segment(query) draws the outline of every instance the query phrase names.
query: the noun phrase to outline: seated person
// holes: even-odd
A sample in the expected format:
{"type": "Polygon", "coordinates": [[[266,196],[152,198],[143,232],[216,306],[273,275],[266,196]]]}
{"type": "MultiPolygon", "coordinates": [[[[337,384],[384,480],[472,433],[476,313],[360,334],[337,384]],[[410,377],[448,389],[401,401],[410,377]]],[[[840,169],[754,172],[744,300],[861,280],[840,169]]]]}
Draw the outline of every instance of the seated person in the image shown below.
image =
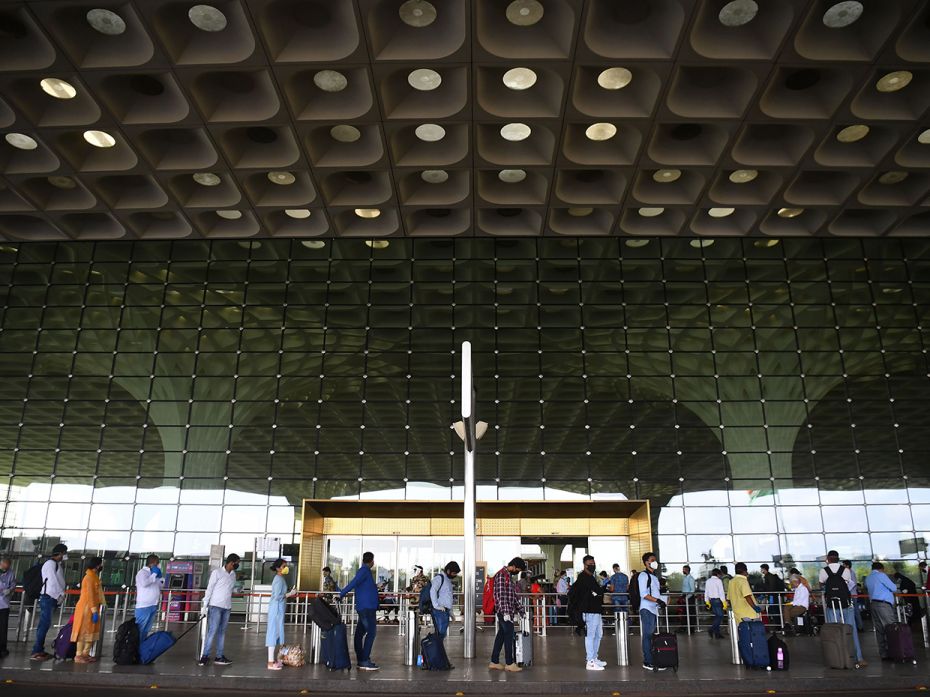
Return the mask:
{"type": "Polygon", "coordinates": [[[810,592],[806,585],[802,582],[802,577],[796,574],[791,576],[789,580],[793,593],[793,600],[784,608],[784,615],[786,620],[789,624],[793,624],[797,618],[802,616],[809,611],[810,599],[810,592]]]}

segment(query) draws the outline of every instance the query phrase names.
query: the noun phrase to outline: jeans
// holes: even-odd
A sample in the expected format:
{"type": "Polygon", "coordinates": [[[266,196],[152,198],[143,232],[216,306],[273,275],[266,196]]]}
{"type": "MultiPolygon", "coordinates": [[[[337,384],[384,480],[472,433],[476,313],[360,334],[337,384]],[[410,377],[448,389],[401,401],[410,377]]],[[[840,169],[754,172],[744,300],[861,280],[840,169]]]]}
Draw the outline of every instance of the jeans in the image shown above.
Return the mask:
{"type": "Polygon", "coordinates": [[[507,665],[513,664],[515,660],[515,646],[514,621],[505,621],[503,615],[498,612],[498,631],[495,637],[492,651],[491,662],[496,664],[500,663],[500,652],[503,647],[505,656],[505,661],[507,665]]]}
{"type": "Polygon", "coordinates": [[[873,601],[871,604],[871,614],[878,644],[879,654],[883,659],[889,655],[885,628],[889,625],[897,622],[896,612],[894,607],[887,602],[873,601]]]}
{"type": "Polygon", "coordinates": [[[614,594],[611,599],[613,612],[628,612],[628,596],[625,594],[614,594]]]}
{"type": "Polygon", "coordinates": [[[862,661],[862,653],[854,615],[854,609],[851,605],[850,607],[842,608],[842,613],[837,613],[834,608],[827,608],[825,613],[827,622],[843,623],[851,625],[856,659],[862,661]]]}
{"type": "Polygon", "coordinates": [[[721,627],[722,621],[725,615],[722,600],[714,598],[710,600],[711,607],[711,611],[713,615],[713,622],[709,631],[710,635],[717,637],[721,637],[721,627]]]}
{"type": "Polygon", "coordinates": [[[9,608],[0,609],[0,652],[7,650],[7,645],[8,623],[10,611],[9,608]]]}
{"type": "Polygon", "coordinates": [[[157,611],[157,605],[135,609],[134,616],[135,621],[138,626],[140,641],[147,637],[157,611]]]}
{"type": "Polygon", "coordinates": [[[450,619],[450,614],[448,610],[437,610],[435,608],[432,612],[432,618],[436,632],[440,639],[445,639],[447,635],[450,619]]]}
{"type": "Polygon", "coordinates": [[[203,656],[209,657],[215,638],[216,642],[216,657],[224,656],[224,650],[225,634],[229,620],[231,610],[212,606],[208,609],[207,629],[206,638],[203,650],[203,656]]]}
{"type": "Polygon", "coordinates": [[[354,636],[354,647],[358,663],[363,664],[369,662],[371,653],[375,639],[377,630],[377,610],[357,610],[358,622],[354,636]]]}
{"type": "Polygon", "coordinates": [[[43,652],[47,634],[51,626],[52,620],[52,615],[58,604],[56,600],[45,594],[40,596],[39,605],[40,616],[36,632],[36,637],[32,652],[34,654],[43,652]]]}
{"type": "Polygon", "coordinates": [[[585,623],[586,629],[585,643],[586,655],[586,660],[590,662],[598,658],[598,653],[603,633],[602,620],[602,615],[598,613],[583,613],[582,617],[585,623]]]}
{"type": "Polygon", "coordinates": [[[658,621],[658,616],[645,609],[641,609],[640,614],[642,639],[643,661],[644,665],[652,666],[652,635],[656,632],[658,621]]]}

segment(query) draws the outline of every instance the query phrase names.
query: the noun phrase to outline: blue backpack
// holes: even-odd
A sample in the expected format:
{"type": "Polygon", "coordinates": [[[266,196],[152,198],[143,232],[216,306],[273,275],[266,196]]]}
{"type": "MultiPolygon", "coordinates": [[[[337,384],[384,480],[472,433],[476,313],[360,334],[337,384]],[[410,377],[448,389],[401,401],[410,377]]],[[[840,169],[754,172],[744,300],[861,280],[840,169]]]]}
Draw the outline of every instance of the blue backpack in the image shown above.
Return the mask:
{"type": "MultiPolygon", "coordinates": [[[[418,608],[421,615],[432,613],[433,608],[431,600],[431,595],[432,579],[431,582],[425,585],[420,592],[418,602],[418,608]]],[[[441,578],[440,590],[445,580],[445,574],[436,574],[441,578]]]]}

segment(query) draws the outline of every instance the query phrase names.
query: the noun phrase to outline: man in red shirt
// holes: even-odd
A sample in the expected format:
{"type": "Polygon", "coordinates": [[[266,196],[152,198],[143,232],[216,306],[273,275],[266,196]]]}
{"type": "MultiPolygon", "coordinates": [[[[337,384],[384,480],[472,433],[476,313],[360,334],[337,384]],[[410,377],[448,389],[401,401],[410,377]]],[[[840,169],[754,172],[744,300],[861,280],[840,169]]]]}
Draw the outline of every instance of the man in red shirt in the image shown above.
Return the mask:
{"type": "Polygon", "coordinates": [[[495,638],[489,670],[503,670],[509,672],[519,672],[523,669],[515,664],[515,643],[514,624],[518,614],[522,615],[524,611],[518,600],[516,587],[512,579],[513,575],[526,570],[527,566],[525,561],[521,557],[516,557],[494,575],[493,582],[493,590],[495,609],[498,620],[498,631],[495,638]],[[506,665],[500,663],[500,654],[503,647],[506,665]]]}

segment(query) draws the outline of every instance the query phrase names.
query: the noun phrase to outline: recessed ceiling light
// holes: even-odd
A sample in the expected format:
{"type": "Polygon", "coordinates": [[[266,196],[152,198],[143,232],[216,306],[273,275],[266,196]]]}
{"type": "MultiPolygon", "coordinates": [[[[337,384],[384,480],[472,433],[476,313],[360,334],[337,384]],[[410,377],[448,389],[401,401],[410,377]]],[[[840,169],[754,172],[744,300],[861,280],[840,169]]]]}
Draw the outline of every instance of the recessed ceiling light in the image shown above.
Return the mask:
{"type": "Polygon", "coordinates": [[[512,141],[522,141],[529,137],[531,133],[531,127],[525,124],[516,122],[512,123],[506,124],[501,128],[500,133],[505,140],[512,141]]]}
{"type": "Polygon", "coordinates": [[[918,135],[917,140],[920,144],[930,144],[930,129],[926,129],[918,135]]]}
{"type": "Polygon", "coordinates": [[[753,0],[733,0],[722,7],[718,15],[718,19],[724,26],[733,27],[742,26],[752,21],[756,16],[759,10],[757,3],[753,0]]]}
{"type": "Polygon", "coordinates": [[[8,144],[20,150],[35,150],[38,146],[37,141],[31,137],[25,134],[12,132],[5,135],[5,139],[8,144]]]}
{"type": "Polygon", "coordinates": [[[445,137],[446,132],[444,128],[437,124],[428,123],[430,124],[422,124],[415,129],[415,134],[418,139],[425,142],[435,142],[440,140],[445,137]]]}
{"type": "Polygon", "coordinates": [[[272,171],[267,173],[267,178],[273,183],[279,185],[290,185],[296,182],[296,177],[293,173],[286,171],[272,171]]]}
{"type": "Polygon", "coordinates": [[[216,215],[221,218],[227,220],[237,220],[242,218],[242,212],[238,210],[216,210],[216,215]]]}
{"type": "Polygon", "coordinates": [[[712,246],[716,240],[710,239],[693,239],[688,243],[694,248],[704,248],[712,246]]]}
{"type": "Polygon", "coordinates": [[[526,179],[527,175],[526,171],[521,169],[504,169],[499,172],[498,176],[499,180],[505,183],[519,183],[526,179]]]}
{"type": "Polygon", "coordinates": [[[902,293],[904,289],[899,287],[887,287],[882,289],[882,293],[887,294],[897,294],[902,293]]]}
{"type": "Polygon", "coordinates": [[[543,5],[537,0],[514,0],[506,7],[506,16],[509,22],[518,26],[530,26],[535,24],[542,19],[544,12],[543,5]]]}
{"type": "Polygon", "coordinates": [[[777,239],[766,239],[762,240],[757,240],[753,243],[755,248],[771,248],[776,246],[781,242],[777,239]]]}
{"type": "Polygon", "coordinates": [[[422,91],[430,91],[439,87],[442,81],[441,75],[435,70],[424,68],[412,70],[408,75],[408,83],[415,89],[422,91]]]}
{"type": "Polygon", "coordinates": [[[682,172],[677,169],[660,169],[653,173],[652,177],[655,182],[662,183],[668,183],[676,181],[681,177],[682,172]]]}
{"type": "Polygon", "coordinates": [[[256,249],[261,248],[261,242],[257,240],[253,241],[242,241],[237,242],[238,246],[244,249],[256,249]]]}
{"type": "Polygon", "coordinates": [[[588,139],[594,141],[601,141],[608,140],[617,134],[617,128],[614,124],[605,122],[598,122],[586,127],[585,134],[588,139]]]}
{"type": "Polygon", "coordinates": [[[227,19],[223,12],[216,8],[210,5],[200,4],[202,5],[195,5],[189,9],[188,16],[192,24],[197,28],[203,31],[212,32],[218,32],[224,30],[227,25],[227,19]]]}
{"type": "Polygon", "coordinates": [[[786,218],[794,218],[799,216],[803,213],[805,209],[801,208],[782,207],[778,209],[777,214],[779,217],[786,218]]]}
{"type": "Polygon", "coordinates": [[[830,28],[842,28],[853,24],[862,14],[864,9],[862,3],[854,0],[849,0],[837,3],[828,8],[822,19],[824,25],[830,28]]]}
{"type": "Polygon", "coordinates": [[[533,86],[537,80],[537,76],[536,72],[528,68],[519,67],[507,70],[504,74],[502,79],[505,86],[510,89],[519,91],[527,89],[533,86]]]}
{"type": "Polygon", "coordinates": [[[887,185],[900,183],[908,178],[908,173],[904,171],[890,171],[882,174],[878,179],[879,183],[887,185]]]}
{"type": "Polygon", "coordinates": [[[753,169],[742,169],[731,172],[728,178],[731,182],[739,184],[751,182],[758,177],[758,171],[753,169]]]}
{"type": "Polygon", "coordinates": [[[422,180],[427,183],[438,184],[446,182],[449,178],[449,174],[444,170],[424,170],[420,175],[422,180]]]}
{"type": "Polygon", "coordinates": [[[346,143],[357,142],[361,137],[361,133],[359,129],[353,126],[345,124],[342,124],[331,127],[330,134],[333,139],[339,142],[346,143]]]}
{"type": "Polygon", "coordinates": [[[200,172],[192,175],[193,180],[197,183],[204,186],[216,186],[221,184],[221,178],[216,174],[208,172],[200,172]]]}
{"type": "Polygon", "coordinates": [[[870,126],[863,124],[854,124],[843,128],[836,134],[836,140],[842,143],[849,143],[856,142],[866,137],[870,131],[870,126]]]}
{"type": "Polygon", "coordinates": [[[398,12],[401,19],[407,25],[418,28],[428,26],[434,22],[437,16],[436,8],[429,2],[425,0],[408,0],[400,6],[398,12]]]}
{"type": "Polygon", "coordinates": [[[389,245],[389,240],[365,240],[365,245],[373,249],[386,249],[389,245]]]}
{"type": "Polygon", "coordinates": [[[600,87],[609,90],[618,90],[623,88],[630,84],[632,77],[631,71],[623,67],[613,67],[603,70],[598,76],[597,81],[600,87]]]}
{"type": "Polygon", "coordinates": [[[368,219],[373,219],[379,217],[381,213],[380,209],[376,208],[355,208],[354,211],[355,215],[361,218],[368,219]]]}
{"type": "Polygon", "coordinates": [[[47,94],[58,99],[71,99],[75,97],[77,92],[73,85],[63,80],[56,78],[45,78],[40,81],[40,85],[43,91],[47,94]]]}
{"type": "Polygon", "coordinates": [[[115,138],[107,132],[99,130],[88,130],[83,133],[83,136],[86,142],[95,147],[102,148],[108,148],[113,147],[116,143],[115,138]]]}
{"type": "Polygon", "coordinates": [[[345,89],[348,83],[346,76],[338,71],[328,69],[319,71],[313,75],[313,83],[320,89],[327,92],[339,92],[345,89]]]}
{"type": "Polygon", "coordinates": [[[708,210],[708,216],[716,218],[721,218],[726,217],[731,215],[735,212],[735,208],[729,207],[713,207],[708,210]]]}
{"type": "Polygon", "coordinates": [[[876,84],[876,89],[880,92],[887,93],[897,91],[907,86],[913,80],[913,73],[907,70],[900,70],[891,72],[884,75],[880,78],[876,84]]]}
{"type": "Polygon", "coordinates": [[[124,20],[116,13],[106,9],[92,9],[86,13],[87,22],[93,29],[103,34],[113,36],[123,34],[126,30],[126,25],[124,20]]]}
{"type": "Polygon", "coordinates": [[[284,213],[289,217],[295,219],[305,219],[311,217],[311,211],[308,209],[285,209],[284,213]]]}
{"type": "Polygon", "coordinates": [[[303,240],[299,243],[306,248],[311,249],[320,249],[325,248],[326,244],[324,240],[303,240]]]}
{"type": "Polygon", "coordinates": [[[59,175],[48,176],[47,180],[49,184],[57,188],[67,190],[75,189],[77,186],[76,182],[71,177],[59,175]]]}
{"type": "Polygon", "coordinates": [[[646,239],[631,239],[623,241],[627,247],[634,248],[641,248],[646,246],[650,244],[652,240],[646,239]]]}
{"type": "Polygon", "coordinates": [[[643,217],[655,217],[659,216],[663,213],[665,209],[661,207],[644,207],[638,209],[639,215],[643,217]]]}
{"type": "Polygon", "coordinates": [[[586,217],[592,214],[594,209],[591,207],[571,207],[567,209],[568,216],[577,217],[586,217]]]}

